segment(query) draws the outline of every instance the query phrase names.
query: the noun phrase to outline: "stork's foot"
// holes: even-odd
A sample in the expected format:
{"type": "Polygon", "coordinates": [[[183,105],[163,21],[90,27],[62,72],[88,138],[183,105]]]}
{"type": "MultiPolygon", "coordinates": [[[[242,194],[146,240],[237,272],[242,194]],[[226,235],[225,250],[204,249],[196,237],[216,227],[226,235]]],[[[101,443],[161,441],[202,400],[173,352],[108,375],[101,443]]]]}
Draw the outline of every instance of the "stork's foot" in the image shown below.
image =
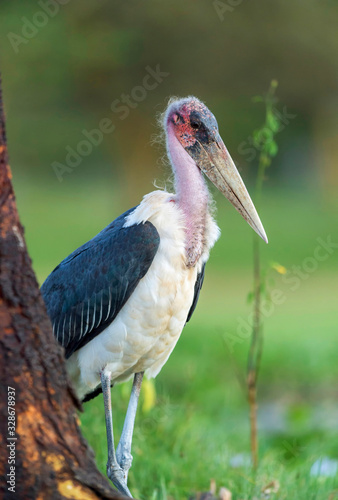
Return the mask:
{"type": "Polygon", "coordinates": [[[133,498],[127,486],[128,474],[130,468],[132,464],[131,444],[138,399],[142,381],[143,373],[139,373],[135,374],[132,391],[122,432],[120,442],[115,453],[113,433],[113,428],[111,406],[111,397],[110,388],[111,372],[104,370],[101,373],[101,382],[105,405],[106,424],[107,434],[108,452],[107,475],[120,492],[131,498],[133,498]]]}
{"type": "Polygon", "coordinates": [[[128,449],[122,446],[121,445],[121,440],[116,451],[116,457],[117,461],[121,468],[124,471],[126,480],[127,482],[129,469],[131,468],[133,457],[128,449]]]}
{"type": "Polygon", "coordinates": [[[110,464],[108,461],[107,466],[107,474],[108,478],[112,481],[114,485],[118,490],[118,491],[122,493],[128,497],[133,498],[128,488],[127,484],[127,480],[128,470],[127,472],[117,464],[110,464]]]}

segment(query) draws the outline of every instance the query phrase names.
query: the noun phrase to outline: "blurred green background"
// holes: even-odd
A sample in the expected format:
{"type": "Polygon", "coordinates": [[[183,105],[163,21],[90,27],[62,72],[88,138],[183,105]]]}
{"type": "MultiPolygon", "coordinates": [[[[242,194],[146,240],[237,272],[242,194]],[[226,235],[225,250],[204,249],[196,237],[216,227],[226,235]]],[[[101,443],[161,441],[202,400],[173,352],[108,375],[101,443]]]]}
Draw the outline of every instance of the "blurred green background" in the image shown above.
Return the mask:
{"type": "MultiPolygon", "coordinates": [[[[265,342],[259,388],[260,467],[255,475],[250,469],[248,409],[242,383],[249,344],[247,332],[251,309],[245,298],[252,287],[252,231],[222,197],[211,188],[217,204],[222,237],[212,252],[198,308],[166,365],[156,380],[156,402],[151,399],[151,385],[147,384],[135,430],[130,486],[136,498],[186,498],[195,491],[208,489],[211,477],[232,491],[234,500],[257,498],[328,499],[338,498],[337,462],[338,458],[337,429],[338,237],[337,223],[338,151],[338,39],[337,34],[338,6],[336,1],[241,0],[148,2],[71,0],[60,6],[49,0],[37,2],[1,0],[1,66],[11,164],[18,205],[34,267],[40,283],[64,257],[153,189],[154,178],[163,187],[171,175],[163,158],[165,150],[158,138],[157,118],[171,95],[195,95],[204,101],[217,117],[221,134],[251,193],[253,189],[259,153],[252,145],[252,132],[264,122],[264,106],[251,98],[268,90],[271,79],[278,79],[276,110],[284,127],[276,136],[279,151],[267,173],[260,212],[270,243],[261,248],[270,291],[283,297],[282,303],[266,302],[264,313],[265,342]],[[98,128],[103,119],[110,119],[115,128],[87,150],[83,144],[86,132],[98,128]],[[158,68],[162,73],[151,89],[144,90],[145,76],[158,68]],[[81,150],[74,169],[65,164],[68,150],[81,150]],[[268,498],[261,490],[272,480],[280,482],[268,498]],[[278,274],[275,262],[287,268],[287,274],[278,274]],[[60,175],[60,163],[68,167],[60,175]]],[[[96,452],[98,467],[105,470],[106,452],[103,403],[101,397],[87,404],[81,419],[85,435],[96,452]]],[[[113,389],[116,439],[120,433],[128,400],[129,384],[113,389]]]]}

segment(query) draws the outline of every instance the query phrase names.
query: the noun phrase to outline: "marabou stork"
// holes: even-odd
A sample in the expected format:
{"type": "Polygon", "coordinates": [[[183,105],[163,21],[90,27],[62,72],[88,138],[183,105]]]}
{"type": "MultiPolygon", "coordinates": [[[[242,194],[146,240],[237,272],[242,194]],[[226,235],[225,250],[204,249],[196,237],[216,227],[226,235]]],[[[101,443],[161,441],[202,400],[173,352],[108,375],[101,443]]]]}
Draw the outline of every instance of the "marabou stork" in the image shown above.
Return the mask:
{"type": "Polygon", "coordinates": [[[158,374],[176,345],[183,328],[194,312],[204,277],[205,265],[211,249],[219,236],[219,229],[212,216],[211,201],[204,175],[218,188],[262,239],[267,242],[265,231],[243,182],[219,134],[216,118],[203,103],[194,96],[181,99],[171,99],[164,115],[163,125],[166,135],[167,152],[173,169],[175,181],[175,194],[157,190],[146,195],[140,204],[121,215],[92,239],[73,252],[56,267],[43,284],[41,289],[57,341],[64,347],[69,375],[81,400],[86,401],[103,391],[108,447],[107,475],[121,492],[131,497],[127,484],[128,472],[132,462],[131,445],[137,405],[143,374],[154,377],[158,374]],[[120,441],[115,453],[114,445],[110,388],[116,383],[125,381],[134,375],[134,380],[129,404],[120,441]]]}

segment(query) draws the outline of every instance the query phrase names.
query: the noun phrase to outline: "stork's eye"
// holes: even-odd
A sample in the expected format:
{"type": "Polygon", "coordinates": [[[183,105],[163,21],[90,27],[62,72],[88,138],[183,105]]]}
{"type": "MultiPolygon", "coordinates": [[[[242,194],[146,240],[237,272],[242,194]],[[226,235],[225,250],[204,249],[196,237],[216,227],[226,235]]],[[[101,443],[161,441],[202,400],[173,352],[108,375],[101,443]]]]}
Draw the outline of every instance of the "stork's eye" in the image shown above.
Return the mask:
{"type": "Polygon", "coordinates": [[[201,125],[200,122],[194,121],[196,120],[194,120],[190,122],[190,124],[192,128],[197,130],[198,129],[199,129],[201,125]]]}

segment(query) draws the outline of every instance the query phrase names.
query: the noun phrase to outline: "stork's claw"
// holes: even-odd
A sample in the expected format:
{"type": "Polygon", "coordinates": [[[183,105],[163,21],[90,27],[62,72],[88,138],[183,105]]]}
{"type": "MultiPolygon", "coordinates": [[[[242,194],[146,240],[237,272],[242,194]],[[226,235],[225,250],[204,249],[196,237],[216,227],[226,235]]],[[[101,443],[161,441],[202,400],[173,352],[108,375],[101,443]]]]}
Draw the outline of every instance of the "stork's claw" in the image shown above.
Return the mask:
{"type": "Polygon", "coordinates": [[[128,471],[126,471],[116,464],[110,464],[108,461],[107,466],[107,474],[108,478],[112,481],[114,485],[118,490],[118,491],[122,493],[128,497],[133,498],[130,491],[127,486],[127,481],[126,483],[128,471]]]}

